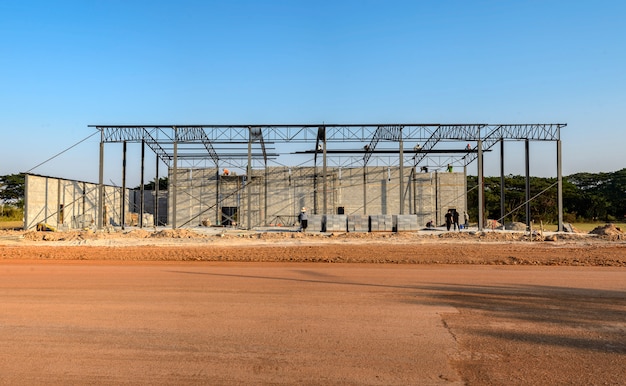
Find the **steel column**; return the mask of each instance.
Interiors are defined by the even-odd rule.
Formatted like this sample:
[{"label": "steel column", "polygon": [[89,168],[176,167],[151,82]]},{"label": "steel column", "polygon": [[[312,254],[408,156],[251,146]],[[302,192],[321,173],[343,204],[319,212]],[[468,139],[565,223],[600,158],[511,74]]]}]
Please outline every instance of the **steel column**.
[{"label": "steel column", "polygon": [[124,230],[125,228],[125,221],[126,205],[125,201],[126,181],[126,172],[127,150],[127,142],[125,141],[123,142],[122,167],[122,185],[120,205],[121,206],[120,211],[121,225],[121,229]]},{"label": "steel column", "polygon": [[561,232],[563,231],[563,195],[562,172],[562,150],[561,141],[560,138],[557,142],[557,189],[558,221],[558,231]]},{"label": "steel column", "polygon": [[503,137],[500,141],[500,216],[500,220],[504,225],[505,213],[505,174],[504,151],[504,140]]},{"label": "steel column", "polygon": [[484,178],[483,161],[482,140],[477,140],[477,149],[478,151],[477,156],[478,192],[478,230],[481,231],[484,229],[484,212],[485,208],[484,195]]},{"label": "steel column", "polygon": [[220,207],[219,202],[220,204],[220,181],[221,179],[219,169],[219,165],[216,161],[216,189],[215,206],[216,216],[215,220],[217,225],[221,225]]},{"label": "steel column", "polygon": [[321,214],[328,214],[327,209],[327,164],[326,141],[325,132],[324,130],[323,147],[323,168],[322,166],[324,176],[323,177],[323,213]]},{"label": "steel column", "polygon": [[363,210],[365,216],[367,213],[367,168],[366,164],[364,164],[363,169]]},{"label": "steel column", "polygon": [[177,193],[177,188],[178,154],[178,137],[176,132],[176,128],[174,128],[173,158],[173,167],[172,180],[169,185],[169,192],[172,197],[172,230],[177,228]]},{"label": "steel column", "polygon": [[159,188],[160,183],[159,178],[159,158],[158,154],[155,153],[156,157],[155,156],[156,160],[155,170],[156,174],[155,183],[154,191],[155,189],[154,202],[154,225],[155,227],[159,225],[158,219],[159,211]]},{"label": "steel column", "polygon": [[145,140],[142,140],[141,156],[141,160],[140,183],[140,194],[139,227],[143,229],[144,201],[144,180],[145,158]]},{"label": "steel column", "polygon": [[252,146],[252,132],[250,128],[249,132],[248,149],[248,162],[246,176],[246,184],[245,189],[246,187],[247,203],[247,229],[251,229],[251,188],[252,168],[252,164],[251,166],[252,160],[251,152]]},{"label": "steel column", "polygon": [[525,141],[525,210],[526,222],[527,230],[530,230],[531,222],[530,194],[530,165],[529,144],[530,142],[528,138]]},{"label": "steel column", "polygon": [[265,161],[265,165],[264,182],[264,205],[263,222],[264,226],[268,226],[268,214],[267,216],[268,210],[268,183],[269,173],[268,168],[267,161]]},{"label": "steel column", "polygon": [[101,138],[99,152],[99,172],[98,195],[98,207],[96,223],[98,229],[103,229],[104,209],[104,142],[104,132],[105,131],[101,130]]},{"label": "steel column", "polygon": [[400,203],[399,214],[404,214],[404,183],[403,152],[402,128],[400,126],[399,131],[399,170],[399,174]]}]

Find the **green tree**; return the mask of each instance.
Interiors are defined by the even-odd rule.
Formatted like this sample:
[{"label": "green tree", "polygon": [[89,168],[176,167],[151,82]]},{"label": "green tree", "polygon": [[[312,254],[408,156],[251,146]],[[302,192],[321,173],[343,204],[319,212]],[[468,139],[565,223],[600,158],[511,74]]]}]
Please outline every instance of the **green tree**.
[{"label": "green tree", "polygon": [[24,204],[25,180],[25,176],[22,172],[18,174],[15,174],[0,176],[0,200],[6,203],[22,208]]},{"label": "green tree", "polygon": [[[167,190],[168,188],[168,177],[161,177],[163,178],[159,178],[159,190]],[[154,190],[155,185],[155,181],[154,180],[150,182],[145,184],[144,185],[144,189],[147,190]],[[137,190],[141,188],[138,186],[135,188]]]}]

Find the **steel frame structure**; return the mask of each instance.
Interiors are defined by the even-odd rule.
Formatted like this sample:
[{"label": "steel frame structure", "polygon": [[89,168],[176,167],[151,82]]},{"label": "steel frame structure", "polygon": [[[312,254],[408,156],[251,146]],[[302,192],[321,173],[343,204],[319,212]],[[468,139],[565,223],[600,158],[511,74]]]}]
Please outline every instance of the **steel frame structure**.
[{"label": "steel frame structure", "polygon": [[[510,140],[525,141],[526,189],[526,223],[530,228],[529,169],[529,141],[556,141],[558,230],[563,231],[562,173],[560,130],[568,125],[561,123],[515,124],[440,124],[436,123],[370,124],[321,124],[188,125],[91,125],[87,126],[100,131],[100,139],[99,208],[102,215],[103,191],[104,143],[124,143],[123,177],[125,181],[126,149],[125,143],[142,143],[141,187],[143,191],[144,150],[146,145],[157,155],[157,177],[159,160],[175,171],[184,162],[210,161],[219,169],[220,163],[245,169],[247,175],[251,175],[252,169],[259,164],[267,169],[268,163],[281,155],[276,149],[275,144],[287,143],[315,144],[313,150],[289,154],[313,154],[313,164],[317,171],[318,156],[322,156],[323,204],[323,213],[327,213],[326,200],[326,170],[329,161],[339,165],[358,165],[364,168],[364,196],[367,182],[366,169],[370,162],[382,162],[387,156],[387,165],[395,161],[400,170],[400,202],[404,202],[404,164],[412,166],[412,170],[426,162],[440,166],[442,157],[450,164],[462,165],[465,171],[470,162],[477,161],[479,210],[478,227],[483,230],[484,219],[483,152],[490,151],[500,142],[501,196],[501,210],[504,214],[504,142]],[[453,142],[475,143],[463,150],[442,147]],[[405,152],[404,143],[416,143],[414,147]],[[172,210],[176,212],[176,199],[175,194],[172,201]],[[99,229],[103,226],[103,220],[100,214],[98,224]],[[173,229],[177,226],[175,218],[172,223]],[[381,143],[391,144],[392,148]],[[175,180],[169,183],[176,186]]]}]

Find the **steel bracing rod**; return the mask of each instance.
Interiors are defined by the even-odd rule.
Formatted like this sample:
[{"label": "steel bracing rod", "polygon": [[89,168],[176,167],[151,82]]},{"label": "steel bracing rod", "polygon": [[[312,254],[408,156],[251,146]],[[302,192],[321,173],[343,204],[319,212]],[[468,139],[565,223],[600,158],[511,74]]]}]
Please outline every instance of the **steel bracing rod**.
[{"label": "steel bracing rod", "polygon": [[414,167],[416,166],[425,158],[428,151],[432,150],[437,143],[442,140],[463,140],[476,141],[481,138],[481,130],[488,125],[484,124],[473,124],[469,125],[442,125],[437,128],[423,145],[420,153],[415,155],[414,160]]},{"label": "steel bracing rod", "polygon": [[376,129],[370,141],[369,145],[366,145],[365,150],[366,151],[363,157],[364,165],[367,165],[368,162],[379,141],[382,140],[396,141],[400,141],[402,136],[402,126],[382,125]]},{"label": "steel bracing rod", "polygon": [[201,142],[206,149],[209,155],[215,164],[218,164],[219,157],[206,133],[202,128],[194,127],[181,127],[177,126],[176,135],[176,140],[179,142]]},{"label": "steel bracing rod", "polygon": [[[504,125],[499,125],[494,127],[490,126],[486,127],[486,130],[490,130],[489,133],[484,136],[482,140],[482,152],[489,150],[496,144],[502,140],[502,132],[501,127]],[[464,157],[465,165],[467,165],[474,161],[478,157],[478,153],[469,153]]]},{"label": "steel bracing rod", "polygon": [[[169,166],[172,158],[172,156],[160,146],[162,141],[155,139],[150,130],[143,126],[125,127],[113,127],[91,126],[101,130],[102,134],[103,142],[138,142],[145,141],[150,148],[165,164]],[[154,133],[162,132],[169,140],[173,140],[173,136],[168,135],[168,133],[159,128],[150,127]]]}]

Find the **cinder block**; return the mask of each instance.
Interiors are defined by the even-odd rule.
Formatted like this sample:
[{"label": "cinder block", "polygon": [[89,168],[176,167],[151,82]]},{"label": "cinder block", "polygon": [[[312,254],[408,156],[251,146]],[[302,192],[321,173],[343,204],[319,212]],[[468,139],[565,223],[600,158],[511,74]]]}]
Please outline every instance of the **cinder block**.
[{"label": "cinder block", "polygon": [[325,232],[347,232],[347,215],[325,215]]},{"label": "cinder block", "polygon": [[418,219],[416,215],[393,215],[394,219],[394,227],[396,232],[409,231],[415,231],[419,230],[418,222],[417,221]]},{"label": "cinder block", "polygon": [[385,231],[389,232],[393,231],[393,215],[369,215],[370,221],[370,232]]},{"label": "cinder block", "polygon": [[309,214],[308,217],[308,222],[306,232],[322,232],[323,228],[323,215],[313,215]]},{"label": "cinder block", "polygon": [[347,222],[348,232],[369,232],[369,217],[364,215],[348,215]]}]

